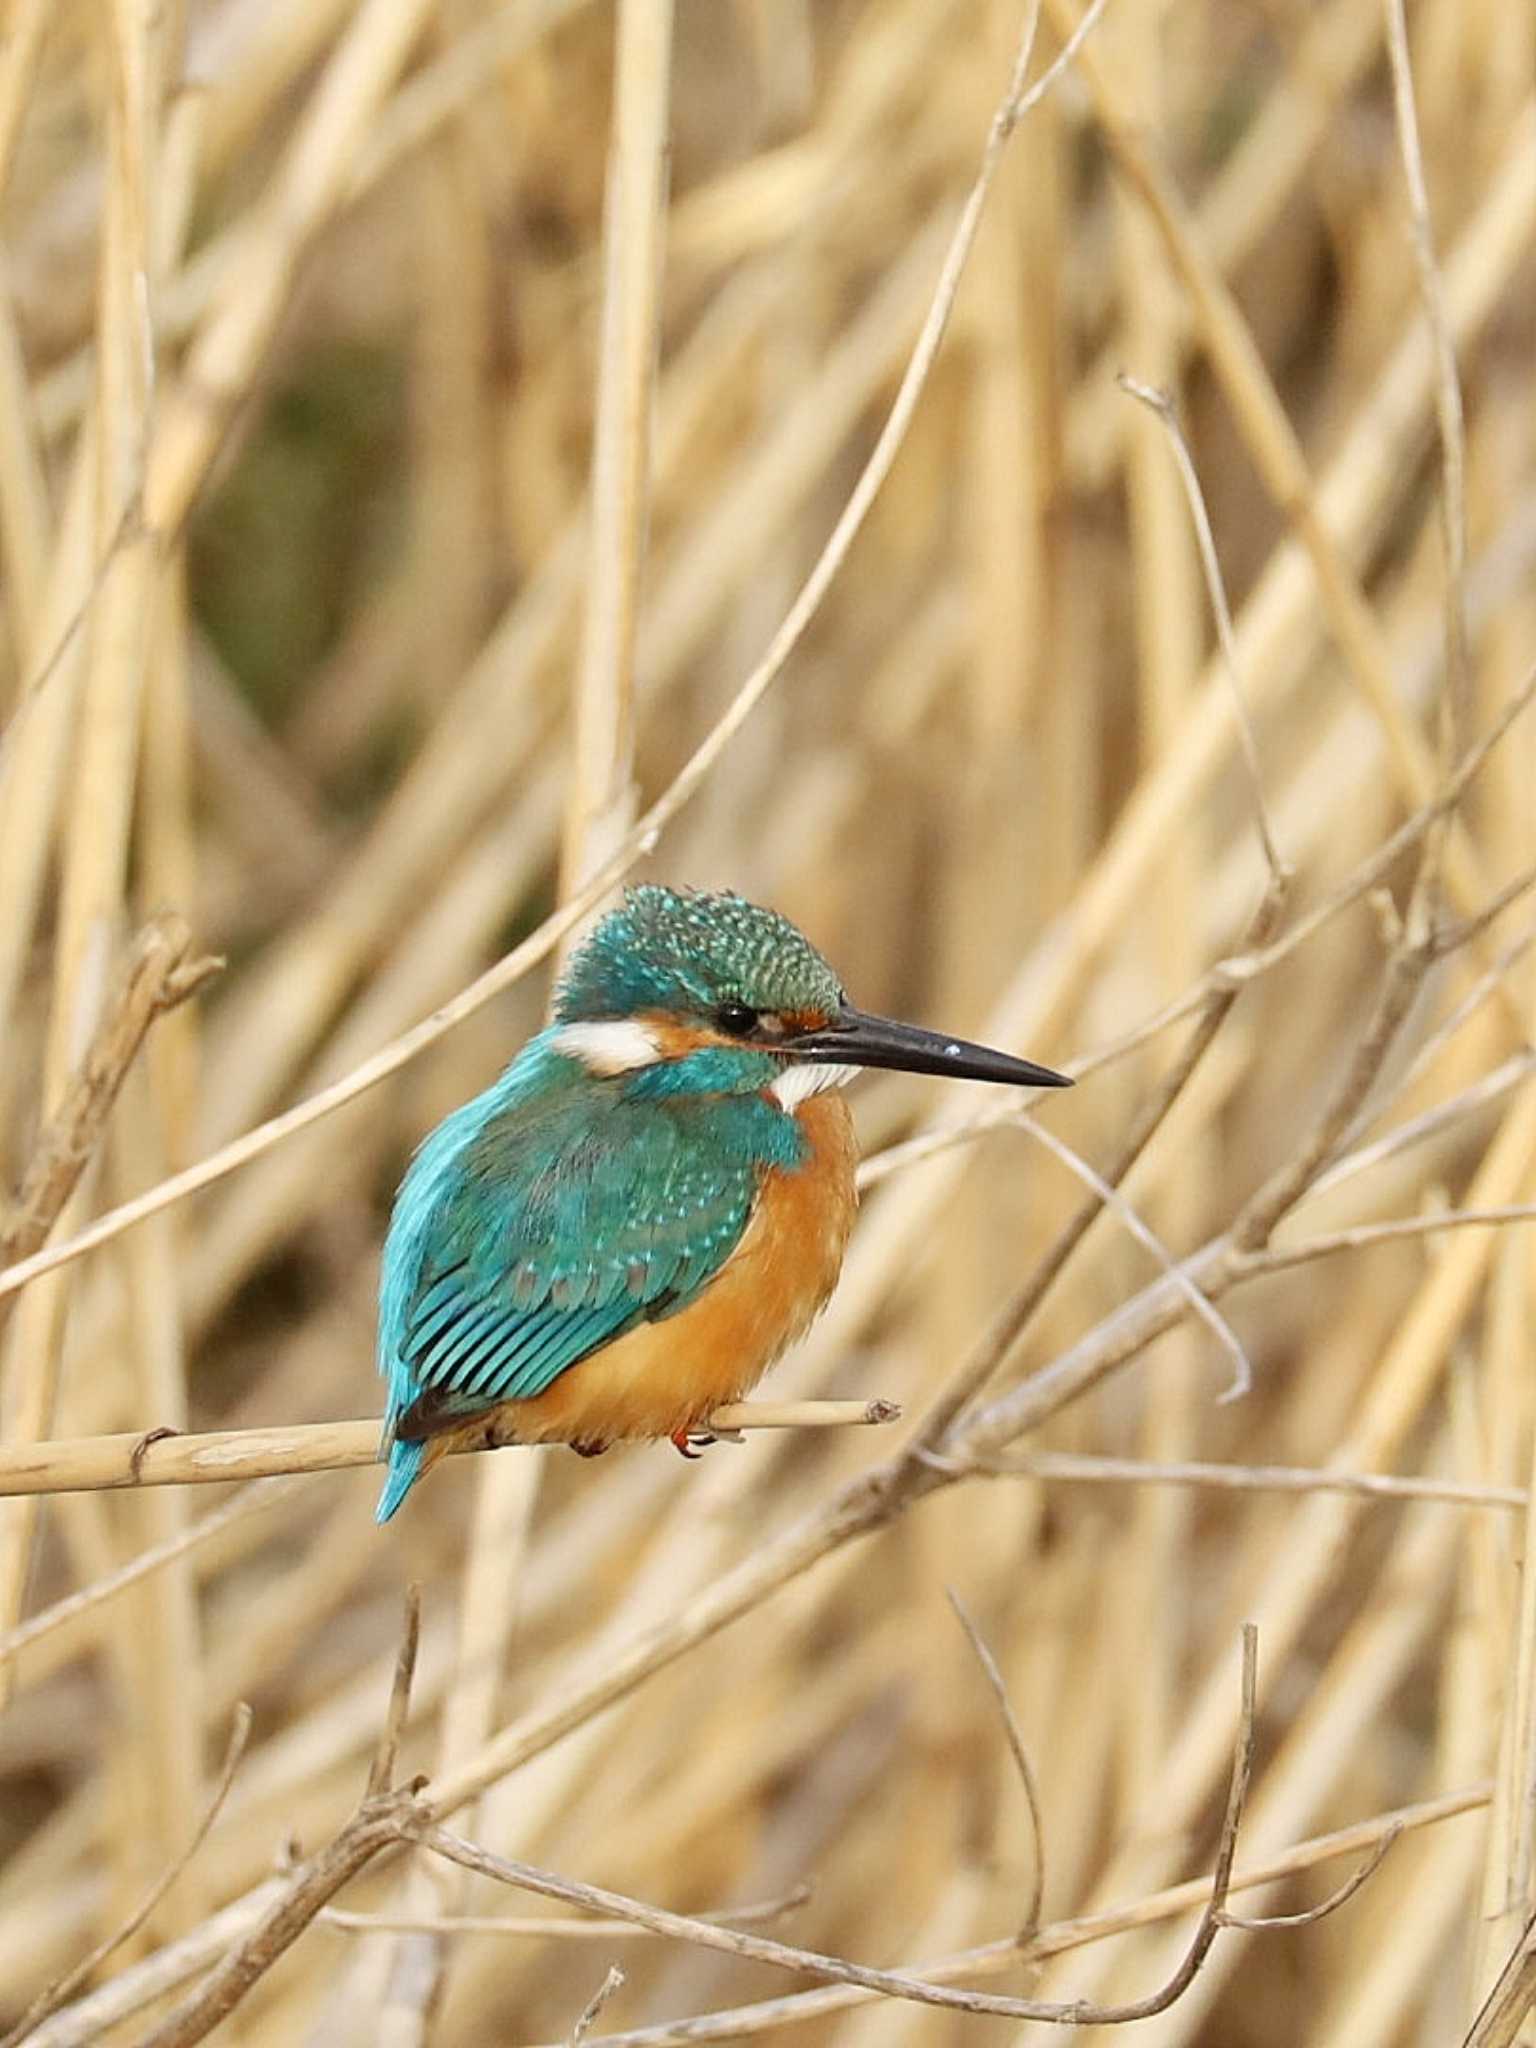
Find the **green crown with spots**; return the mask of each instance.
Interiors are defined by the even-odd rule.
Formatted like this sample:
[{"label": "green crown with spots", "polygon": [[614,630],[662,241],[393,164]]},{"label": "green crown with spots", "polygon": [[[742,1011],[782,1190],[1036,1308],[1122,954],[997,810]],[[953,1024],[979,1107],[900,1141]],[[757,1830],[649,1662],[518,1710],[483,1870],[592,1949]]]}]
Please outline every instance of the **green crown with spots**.
[{"label": "green crown with spots", "polygon": [[678,891],[649,883],[626,890],[622,905],[603,918],[573,956],[556,992],[555,1017],[558,1024],[630,1017],[650,1010],[671,1013],[707,1012],[722,1002],[740,1002],[758,1010],[836,1014],[844,998],[837,975],[796,926],[777,912],[750,903],[733,892]]}]

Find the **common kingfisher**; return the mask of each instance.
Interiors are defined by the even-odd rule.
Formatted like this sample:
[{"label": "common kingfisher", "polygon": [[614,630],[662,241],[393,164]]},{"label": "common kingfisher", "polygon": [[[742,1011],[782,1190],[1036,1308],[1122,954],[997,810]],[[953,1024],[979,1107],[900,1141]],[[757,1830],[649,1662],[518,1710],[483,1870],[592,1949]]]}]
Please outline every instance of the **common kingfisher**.
[{"label": "common kingfisher", "polygon": [[731,893],[680,892],[651,884],[630,889],[573,954],[557,989],[552,1018],[487,1090],[449,1115],[419,1147],[397,1195],[382,1261],[378,1357],[389,1388],[383,1438],[389,1467],[376,1518],[387,1521],[419,1476],[447,1450],[491,1442],[562,1443],[591,1456],[620,1440],[669,1438],[686,1455],[718,1406],[739,1400],[820,1311],[836,1282],[854,1216],[856,1151],[849,1112],[838,1090],[862,1068],[896,1069],[1036,1088],[1069,1085],[1066,1077],[1028,1060],[851,1008],[833,969],[788,919]]}]

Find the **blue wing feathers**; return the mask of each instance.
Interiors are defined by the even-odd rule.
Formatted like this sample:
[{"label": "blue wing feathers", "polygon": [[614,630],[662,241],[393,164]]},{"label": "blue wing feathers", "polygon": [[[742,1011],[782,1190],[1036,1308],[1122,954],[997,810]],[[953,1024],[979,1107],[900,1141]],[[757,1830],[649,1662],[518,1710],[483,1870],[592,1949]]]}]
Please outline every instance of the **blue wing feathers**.
[{"label": "blue wing feathers", "polygon": [[376,1510],[376,1521],[382,1525],[392,1517],[419,1476],[426,1450],[426,1444],[395,1439],[390,1444],[387,1475]]},{"label": "blue wing feathers", "polygon": [[468,1415],[539,1394],[566,1370],[644,1318],[667,1314],[705,1288],[741,1238],[764,1171],[799,1164],[804,1144],[794,1120],[758,1095],[626,1100],[550,1050],[547,1033],[533,1041],[492,1088],[447,1118],[420,1147],[401,1186],[385,1249],[380,1292],[379,1363],[389,1387],[385,1429],[391,1471],[377,1512],[381,1522],[394,1512],[419,1473],[425,1445],[398,1437],[398,1426],[412,1404],[430,1393],[435,1414]]},{"label": "blue wing feathers", "polygon": [[462,1387],[471,1363],[485,1344],[499,1341],[506,1329],[506,1313],[493,1306],[463,1309],[454,1321],[429,1342],[418,1340],[413,1331],[406,1355],[414,1373],[423,1382],[450,1388]]}]

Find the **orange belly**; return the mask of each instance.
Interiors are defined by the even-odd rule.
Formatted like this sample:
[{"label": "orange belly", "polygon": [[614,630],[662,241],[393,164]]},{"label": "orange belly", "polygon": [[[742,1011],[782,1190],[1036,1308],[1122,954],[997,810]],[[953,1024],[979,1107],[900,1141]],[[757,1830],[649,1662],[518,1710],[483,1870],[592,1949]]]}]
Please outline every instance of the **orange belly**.
[{"label": "orange belly", "polygon": [[767,1175],[742,1239],[720,1272],[690,1306],[654,1323],[643,1324],[564,1372],[538,1397],[503,1404],[445,1432],[428,1445],[428,1461],[463,1442],[573,1443],[597,1447],[621,1440],[655,1439],[700,1426],[717,1407],[741,1399],[785,1349],[806,1330],[836,1285],[854,1215],[856,1151],[850,1114],[839,1093],[811,1097],[795,1113],[810,1150],[804,1167]]}]

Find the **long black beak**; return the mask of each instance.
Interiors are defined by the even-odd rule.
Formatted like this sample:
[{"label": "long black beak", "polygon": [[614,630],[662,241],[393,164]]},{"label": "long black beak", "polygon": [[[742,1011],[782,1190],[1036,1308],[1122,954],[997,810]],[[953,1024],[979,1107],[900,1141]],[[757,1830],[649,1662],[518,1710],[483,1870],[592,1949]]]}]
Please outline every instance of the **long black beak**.
[{"label": "long black beak", "polygon": [[808,1063],[852,1065],[976,1080],[1020,1087],[1063,1087],[1072,1085],[1070,1078],[1043,1066],[988,1047],[844,1007],[827,1026],[783,1040],[781,1049]]}]

